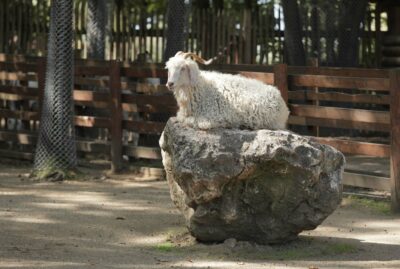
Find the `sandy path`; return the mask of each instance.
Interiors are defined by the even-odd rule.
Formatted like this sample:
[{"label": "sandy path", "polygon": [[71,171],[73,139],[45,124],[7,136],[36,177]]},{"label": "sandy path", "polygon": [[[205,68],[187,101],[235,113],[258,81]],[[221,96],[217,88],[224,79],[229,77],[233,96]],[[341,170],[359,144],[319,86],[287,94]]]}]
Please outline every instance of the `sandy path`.
[{"label": "sandy path", "polygon": [[171,203],[166,182],[154,181],[134,181],[128,176],[102,180],[95,179],[83,182],[45,183],[35,183],[23,181],[17,176],[28,171],[27,167],[12,168],[0,164],[0,268],[197,268],[375,268],[400,268],[400,218],[373,211],[344,204],[316,230],[303,233],[298,241],[284,246],[256,246],[241,242],[231,247],[226,244],[208,245],[195,243],[191,237],[185,233],[183,218]]}]

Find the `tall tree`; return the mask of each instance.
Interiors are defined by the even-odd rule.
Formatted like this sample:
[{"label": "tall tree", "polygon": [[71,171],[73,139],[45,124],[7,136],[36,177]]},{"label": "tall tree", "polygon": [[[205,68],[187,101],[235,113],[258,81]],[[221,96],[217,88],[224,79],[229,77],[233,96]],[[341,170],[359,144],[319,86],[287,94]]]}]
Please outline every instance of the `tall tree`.
[{"label": "tall tree", "polygon": [[[87,32],[87,58],[97,60],[105,60],[105,49],[106,29],[108,20],[107,7],[107,0],[88,0]],[[106,139],[108,133],[106,129],[89,128],[77,127],[76,132],[77,136],[83,136],[93,138],[99,138]],[[106,116],[104,110],[93,107],[76,107],[78,113],[85,113],[89,115],[98,116]],[[90,89],[95,91],[100,89],[93,85]],[[118,4],[122,4],[119,0]]]},{"label": "tall tree", "polygon": [[89,0],[88,3],[87,31],[88,48],[88,58],[92,59],[96,59],[103,60],[105,57],[105,33],[106,31],[107,17],[106,0]]},{"label": "tall tree", "polygon": [[285,30],[284,28],[285,43],[285,51],[287,63],[291,65],[305,65],[306,60],[304,47],[302,41],[302,25],[297,0],[282,0],[282,5],[284,16]]},{"label": "tall tree", "polygon": [[166,60],[175,55],[179,51],[183,50],[184,46],[184,33],[185,21],[186,15],[185,0],[168,0],[168,6],[167,10],[168,14],[167,23],[168,23],[166,48],[164,58]]},{"label": "tall tree", "polygon": [[210,8],[210,1],[206,0],[193,0],[193,3],[192,4],[194,8],[201,9],[206,9]]},{"label": "tall tree", "polygon": [[51,5],[50,28],[47,51],[47,65],[45,85],[38,142],[35,154],[34,165],[34,174],[39,178],[46,178],[55,176],[56,178],[65,177],[69,171],[75,168],[77,163],[75,141],[74,136],[72,91],[73,85],[73,0],[53,0]]},{"label": "tall tree", "polygon": [[321,6],[321,9],[325,15],[324,17],[323,24],[325,28],[326,36],[326,65],[331,66],[336,65],[337,58],[335,46],[335,42],[337,35],[337,24],[338,26],[337,18],[339,12],[337,6],[337,1],[329,2],[325,1]]},{"label": "tall tree", "polygon": [[341,0],[341,15],[339,22],[339,34],[338,41],[339,45],[338,50],[338,66],[350,67],[358,65],[359,38],[360,37],[362,28],[361,29],[362,24],[367,8],[368,0]]}]

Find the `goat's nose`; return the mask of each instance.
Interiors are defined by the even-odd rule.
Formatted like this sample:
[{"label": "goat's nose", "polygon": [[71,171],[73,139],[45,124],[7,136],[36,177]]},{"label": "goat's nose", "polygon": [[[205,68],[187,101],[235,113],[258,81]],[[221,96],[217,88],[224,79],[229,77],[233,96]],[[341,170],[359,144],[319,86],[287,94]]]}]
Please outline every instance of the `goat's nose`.
[{"label": "goat's nose", "polygon": [[173,86],[174,84],[174,82],[167,82],[167,86],[170,90]]}]

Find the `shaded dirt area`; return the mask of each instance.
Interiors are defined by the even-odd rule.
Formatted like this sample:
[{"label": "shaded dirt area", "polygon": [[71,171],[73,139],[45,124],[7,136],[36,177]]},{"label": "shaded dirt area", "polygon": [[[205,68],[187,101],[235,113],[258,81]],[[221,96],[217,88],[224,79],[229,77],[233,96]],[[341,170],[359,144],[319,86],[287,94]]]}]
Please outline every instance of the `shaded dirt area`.
[{"label": "shaded dirt area", "polygon": [[198,243],[186,233],[183,218],[174,207],[170,199],[166,182],[152,179],[138,179],[129,174],[105,178],[102,170],[83,170],[90,176],[84,181],[74,181],[58,183],[37,183],[24,180],[24,174],[29,173],[29,166],[20,164],[19,167],[0,163],[0,268],[200,268],[380,268],[400,268],[400,217],[387,214],[387,205],[383,203],[368,202],[352,198],[344,200],[342,206],[317,229],[303,233],[298,240],[286,245],[276,246],[261,246],[230,240],[222,244],[207,245]]}]

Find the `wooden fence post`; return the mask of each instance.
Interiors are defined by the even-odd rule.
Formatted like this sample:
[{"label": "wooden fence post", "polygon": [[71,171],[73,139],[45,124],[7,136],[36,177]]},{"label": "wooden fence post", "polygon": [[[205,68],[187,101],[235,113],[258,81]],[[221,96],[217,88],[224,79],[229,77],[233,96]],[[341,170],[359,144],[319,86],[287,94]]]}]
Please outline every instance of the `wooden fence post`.
[{"label": "wooden fence post", "polygon": [[[313,100],[312,103],[315,106],[319,106],[318,94],[319,90],[318,87],[311,87],[311,89],[315,94],[316,100]],[[311,58],[309,59],[308,60],[308,65],[314,67],[318,67],[319,65],[318,58]],[[320,136],[319,135],[319,126],[310,126],[310,130],[312,135],[316,137]]]},{"label": "wooden fence post", "polygon": [[36,61],[37,66],[38,86],[38,113],[39,117],[38,119],[40,122],[41,113],[42,109],[44,92],[46,76],[46,58],[44,57],[38,57]]},{"label": "wooden fence post", "polygon": [[111,124],[111,172],[115,173],[121,170],[122,166],[122,114],[121,91],[120,61],[112,60],[110,63],[109,84],[111,96],[111,120],[110,118]]},{"label": "wooden fence post", "polygon": [[400,71],[394,70],[390,70],[390,108],[391,130],[391,195],[391,201],[392,211],[399,213],[400,211]]},{"label": "wooden fence post", "polygon": [[36,65],[36,70],[38,78],[38,117],[36,121],[35,122],[34,127],[35,131],[39,131],[40,126],[39,123],[40,119],[42,116],[43,101],[45,82],[46,84],[46,66],[47,62],[46,61],[46,57],[38,57],[36,61],[37,67]]},{"label": "wooden fence post", "polygon": [[277,64],[275,65],[274,66],[274,84],[280,91],[283,98],[287,105],[288,103],[288,76],[287,65],[285,64]]}]

